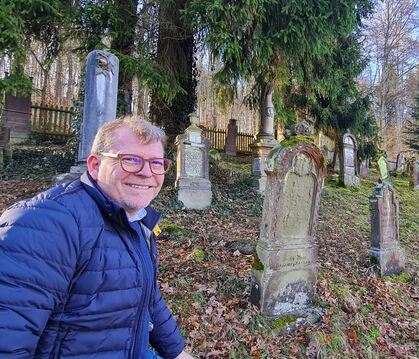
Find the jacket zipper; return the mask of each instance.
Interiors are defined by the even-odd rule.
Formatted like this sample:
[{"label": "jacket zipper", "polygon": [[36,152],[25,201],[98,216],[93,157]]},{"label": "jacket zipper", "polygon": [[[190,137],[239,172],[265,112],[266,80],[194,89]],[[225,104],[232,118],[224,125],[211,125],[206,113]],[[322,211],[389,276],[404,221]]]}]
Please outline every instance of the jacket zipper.
[{"label": "jacket zipper", "polygon": [[[133,338],[134,342],[131,352],[131,359],[139,358],[138,352],[138,345],[139,340],[137,340],[138,333],[143,331],[143,321],[138,320],[143,312],[143,315],[150,306],[145,307],[144,305],[146,297],[150,297],[150,301],[152,299],[150,291],[152,283],[149,285],[147,285],[147,279],[150,273],[146,264],[146,260],[144,257],[143,251],[141,251],[141,246],[146,246],[148,250],[148,246],[145,242],[145,238],[142,238],[144,235],[142,231],[141,226],[138,224],[138,231],[140,231],[141,235],[137,232],[137,230],[133,229],[136,233],[136,238],[133,236],[131,236],[135,250],[140,260],[141,266],[142,264],[143,280],[145,291],[137,311],[136,320],[136,324]],[[150,257],[150,259],[153,264],[153,261]],[[152,276],[149,277],[152,278]]]}]

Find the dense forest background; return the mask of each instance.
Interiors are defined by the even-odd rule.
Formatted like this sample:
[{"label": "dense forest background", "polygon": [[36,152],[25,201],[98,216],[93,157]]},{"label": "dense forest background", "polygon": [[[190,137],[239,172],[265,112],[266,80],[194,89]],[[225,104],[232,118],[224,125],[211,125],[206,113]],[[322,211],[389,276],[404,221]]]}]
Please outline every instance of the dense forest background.
[{"label": "dense forest background", "polygon": [[393,160],[398,153],[410,149],[405,143],[418,126],[413,116],[419,81],[417,56],[418,52],[418,2],[414,0],[348,0],[322,2],[249,0],[236,2],[185,0],[52,0],[1,0],[0,8],[0,89],[4,93],[31,93],[33,103],[71,107],[80,105],[84,61],[88,52],[94,49],[108,49],[117,55],[121,62],[119,80],[118,114],[130,113],[146,115],[166,129],[170,136],[181,133],[188,124],[188,113],[197,110],[201,123],[208,127],[226,128],[230,118],[238,119],[239,131],[257,134],[259,127],[259,104],[267,91],[273,91],[278,131],[300,120],[307,118],[334,140],[349,128],[358,138],[362,149],[367,152],[372,145],[386,151]]}]

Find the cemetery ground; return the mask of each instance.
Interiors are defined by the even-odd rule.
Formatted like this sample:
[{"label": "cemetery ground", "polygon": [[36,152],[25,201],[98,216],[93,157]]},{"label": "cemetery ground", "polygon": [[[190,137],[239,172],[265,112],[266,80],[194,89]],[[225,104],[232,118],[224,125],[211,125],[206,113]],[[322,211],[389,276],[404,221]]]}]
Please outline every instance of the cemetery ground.
[{"label": "cemetery ground", "polygon": [[[154,205],[162,214],[162,232],[158,238],[160,257],[160,280],[162,292],[176,317],[187,340],[188,350],[200,358],[417,358],[419,347],[418,271],[419,267],[419,191],[409,190],[408,179],[397,177],[392,179],[400,201],[400,242],[406,253],[406,272],[400,275],[379,279],[370,265],[368,255],[370,226],[369,197],[376,182],[375,176],[363,181],[360,188],[344,188],[336,186],[335,179],[327,179],[321,202],[317,238],[319,249],[318,276],[316,305],[326,310],[320,322],[288,332],[288,328],[295,318],[289,317],[273,320],[262,317],[249,302],[250,271],[253,259],[251,252],[258,237],[263,201],[253,188],[250,172],[250,158],[227,158],[223,156],[221,161],[211,164],[210,177],[212,182],[213,204],[208,210],[183,210],[176,198],[173,170],[166,180],[166,184]],[[50,186],[51,176],[68,171],[71,161],[64,160],[60,146],[43,146],[23,145],[14,149],[14,162],[3,169],[0,176],[0,212],[17,200],[29,197]]]}]

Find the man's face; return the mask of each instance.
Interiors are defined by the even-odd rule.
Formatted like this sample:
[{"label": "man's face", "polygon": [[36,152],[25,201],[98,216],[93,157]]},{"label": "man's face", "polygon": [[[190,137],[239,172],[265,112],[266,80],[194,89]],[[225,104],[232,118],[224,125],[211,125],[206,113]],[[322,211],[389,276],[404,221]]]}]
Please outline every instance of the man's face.
[{"label": "man's face", "polygon": [[[140,209],[148,206],[152,200],[156,197],[160,190],[164,181],[164,175],[156,175],[152,173],[148,162],[145,163],[143,169],[138,173],[134,174],[124,171],[121,167],[117,158],[104,157],[92,154],[87,159],[89,173],[104,193],[111,199],[116,202],[124,208],[128,214],[133,215]],[[120,128],[115,131],[113,135],[113,147],[108,152],[118,154],[131,154],[139,156],[145,159],[160,158],[164,158],[164,152],[162,143],[158,141],[147,144],[142,143],[132,131],[128,128]]]}]

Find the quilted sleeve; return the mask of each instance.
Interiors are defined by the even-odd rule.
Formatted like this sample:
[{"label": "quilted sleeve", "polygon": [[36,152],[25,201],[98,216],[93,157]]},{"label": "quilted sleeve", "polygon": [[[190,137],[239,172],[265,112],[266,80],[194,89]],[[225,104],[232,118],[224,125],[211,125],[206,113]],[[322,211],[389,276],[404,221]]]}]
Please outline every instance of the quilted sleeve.
[{"label": "quilted sleeve", "polygon": [[154,310],[152,314],[152,320],[154,328],[150,333],[150,344],[158,351],[159,355],[166,359],[172,359],[177,357],[183,350],[185,345],[176,322],[166,304],[157,285],[155,292],[154,305]]},{"label": "quilted sleeve", "polygon": [[65,302],[68,288],[76,266],[79,242],[78,237],[78,226],[73,216],[60,204],[51,200],[45,200],[36,203],[30,202],[16,205],[7,210],[0,218],[0,357],[17,358],[24,358],[33,357],[40,337],[52,312]]}]

